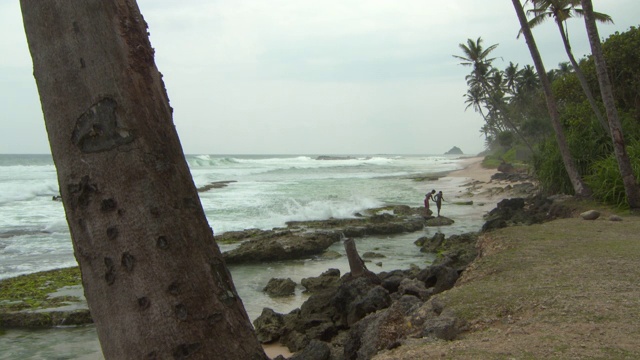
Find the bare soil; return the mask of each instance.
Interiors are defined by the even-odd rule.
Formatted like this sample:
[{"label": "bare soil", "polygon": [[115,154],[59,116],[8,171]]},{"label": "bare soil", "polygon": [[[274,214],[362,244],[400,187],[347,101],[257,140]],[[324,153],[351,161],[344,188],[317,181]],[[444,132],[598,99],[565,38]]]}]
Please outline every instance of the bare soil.
[{"label": "bare soil", "polygon": [[577,216],[538,225],[510,227],[482,235],[478,243],[481,254],[464,274],[453,289],[438,295],[447,309],[468,322],[467,331],[454,341],[438,341],[423,339],[410,339],[396,349],[379,353],[374,360],[423,359],[640,359],[640,217],[636,215],[622,215],[623,221],[608,221],[610,211],[605,209],[599,219],[592,221],[583,220]]}]

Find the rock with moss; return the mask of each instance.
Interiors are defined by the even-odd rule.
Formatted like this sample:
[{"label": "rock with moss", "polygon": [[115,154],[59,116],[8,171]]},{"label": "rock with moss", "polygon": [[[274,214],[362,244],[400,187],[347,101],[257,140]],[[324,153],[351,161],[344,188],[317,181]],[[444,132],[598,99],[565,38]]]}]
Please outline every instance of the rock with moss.
[{"label": "rock with moss", "polygon": [[0,280],[0,328],[43,328],[66,325],[79,325],[93,323],[83,293],[79,268],[75,267],[41,272]]}]

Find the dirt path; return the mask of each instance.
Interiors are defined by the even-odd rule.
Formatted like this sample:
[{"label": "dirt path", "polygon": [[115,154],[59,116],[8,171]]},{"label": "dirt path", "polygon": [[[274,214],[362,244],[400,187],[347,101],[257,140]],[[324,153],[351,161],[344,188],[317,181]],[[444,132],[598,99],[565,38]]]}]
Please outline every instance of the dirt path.
[{"label": "dirt path", "polygon": [[600,219],[590,222],[577,218],[558,220],[539,225],[506,228],[484,235],[479,243],[482,253],[453,289],[438,296],[448,308],[467,321],[469,330],[458,340],[449,342],[412,339],[397,349],[378,354],[375,360],[444,358],[452,359],[640,359],[640,242],[640,216],[624,216],[621,222],[608,221],[606,215]]}]

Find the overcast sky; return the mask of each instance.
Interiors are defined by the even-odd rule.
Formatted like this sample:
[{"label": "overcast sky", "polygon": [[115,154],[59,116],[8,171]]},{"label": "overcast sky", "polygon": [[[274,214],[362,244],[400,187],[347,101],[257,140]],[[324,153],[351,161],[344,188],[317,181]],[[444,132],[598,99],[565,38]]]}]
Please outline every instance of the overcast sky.
[{"label": "overcast sky", "polygon": [[[498,43],[496,66],[504,69],[509,63],[532,64],[524,39],[515,39],[519,26],[511,0],[403,0],[139,0],[138,4],[148,24],[158,68],[162,72],[174,114],[174,119],[185,154],[441,154],[456,145],[469,155],[483,150],[484,141],[479,132],[483,119],[470,109],[465,112],[463,96],[466,91],[465,76],[470,69],[458,65],[452,54],[461,55],[458,44],[482,36],[485,46]],[[49,153],[49,147],[17,0],[0,0],[0,153]],[[595,10],[611,15],[616,24],[599,26],[601,38],[640,24],[638,0],[593,0]],[[548,22],[533,30],[548,71],[567,59],[555,23]],[[569,29],[575,56],[582,57],[590,52],[582,19],[569,20]]]}]

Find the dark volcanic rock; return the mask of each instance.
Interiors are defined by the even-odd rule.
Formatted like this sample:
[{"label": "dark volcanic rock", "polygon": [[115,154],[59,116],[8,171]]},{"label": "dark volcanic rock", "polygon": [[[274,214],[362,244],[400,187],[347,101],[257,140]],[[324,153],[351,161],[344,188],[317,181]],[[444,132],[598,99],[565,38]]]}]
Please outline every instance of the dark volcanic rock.
[{"label": "dark volcanic rock", "polygon": [[296,283],[289,278],[285,279],[277,278],[272,278],[263,290],[270,296],[279,297],[294,295],[295,293]]},{"label": "dark volcanic rock", "polygon": [[238,248],[222,254],[227,264],[231,264],[245,262],[253,262],[276,261],[295,259],[319,254],[334,243],[340,240],[340,234],[333,232],[295,233],[284,231],[281,236],[265,237],[258,237],[242,243]]},{"label": "dark volcanic rock", "polygon": [[228,184],[236,182],[235,180],[232,180],[228,181],[222,181],[212,182],[208,184],[201,187],[198,187],[197,190],[199,192],[205,192],[211,189],[223,188],[224,187],[228,186]]},{"label": "dark volcanic rock", "polygon": [[370,259],[385,258],[386,256],[382,254],[373,252],[366,252],[362,254],[362,258],[365,259]]},{"label": "dark volcanic rock", "polygon": [[284,325],[283,315],[279,314],[268,308],[264,308],[260,316],[255,319],[253,323],[258,340],[262,343],[270,343],[278,340],[282,334],[283,325]]},{"label": "dark volcanic rock", "polygon": [[431,266],[423,270],[418,274],[417,278],[424,283],[427,288],[433,288],[431,293],[436,294],[449,289],[452,289],[460,275],[457,270],[451,267],[443,265],[434,265],[436,266]]},{"label": "dark volcanic rock", "polygon": [[399,205],[397,206],[369,210],[366,216],[362,215],[356,218],[319,220],[315,221],[295,221],[287,222],[287,226],[291,229],[318,229],[329,230],[341,233],[350,238],[371,235],[386,235],[418,231],[423,229],[425,217],[423,216],[424,208],[420,207],[411,208],[405,205]]},{"label": "dark volcanic rock", "polygon": [[295,354],[287,360],[329,360],[331,356],[331,350],[328,344],[324,342],[317,340],[311,340],[307,346],[301,351]]},{"label": "dark volcanic rock", "polygon": [[572,216],[572,210],[563,204],[563,200],[560,198],[545,197],[541,195],[537,195],[526,199],[520,198],[505,199],[498,203],[496,208],[490,211],[485,217],[486,223],[483,225],[482,232],[514,225],[528,225],[540,223],[558,218],[564,218]]},{"label": "dark volcanic rock", "polygon": [[417,298],[410,296],[405,296],[384,311],[374,313],[361,320],[352,327],[349,332],[349,337],[344,346],[344,359],[370,359],[379,351],[385,349],[391,349],[400,345],[399,341],[407,335],[411,330],[405,317],[410,309],[414,307],[417,302]]},{"label": "dark volcanic rock", "polygon": [[229,231],[224,233],[220,235],[215,235],[215,241],[218,243],[234,243],[238,242],[252,238],[261,237],[267,237],[271,234],[278,234],[274,231],[268,231],[257,229],[246,229],[241,231]]},{"label": "dark volcanic rock", "polygon": [[300,283],[305,287],[307,292],[316,292],[330,288],[338,287],[340,279],[340,271],[337,269],[330,269],[317,277],[303,278]]},{"label": "dark volcanic rock", "polygon": [[443,216],[438,216],[440,217],[434,217],[426,220],[426,226],[443,226],[450,225],[454,223],[454,220],[451,219]]},{"label": "dark volcanic rock", "polygon": [[[340,324],[349,326],[356,322],[366,315],[369,308],[364,308],[357,304],[364,301],[363,299],[367,297],[386,297],[380,291],[372,292],[369,291],[378,286],[381,282],[368,277],[361,277],[347,281],[343,281],[332,299],[332,305],[336,308],[337,312],[340,317]],[[372,303],[381,304],[386,304],[386,299],[378,299],[374,300],[368,300]]]},{"label": "dark volcanic rock", "polygon": [[397,296],[408,295],[415,296],[423,301],[427,300],[433,293],[433,289],[426,289],[425,282],[415,279],[404,278],[400,283],[397,292]]},{"label": "dark volcanic rock", "polygon": [[478,235],[475,233],[468,233],[457,235],[453,235],[445,239],[445,235],[439,232],[430,238],[424,237],[419,238],[415,243],[421,247],[420,251],[425,252],[439,254],[433,265],[436,265],[445,263],[449,266],[458,270],[463,269],[476,258],[477,254],[476,244]]},{"label": "dark volcanic rock", "polygon": [[421,247],[420,251],[430,253],[437,253],[441,248],[441,247],[445,241],[445,235],[438,231],[435,235],[430,238],[426,237],[422,237],[416,240],[415,244]]}]

